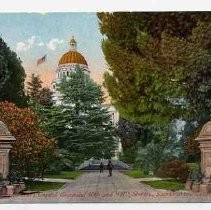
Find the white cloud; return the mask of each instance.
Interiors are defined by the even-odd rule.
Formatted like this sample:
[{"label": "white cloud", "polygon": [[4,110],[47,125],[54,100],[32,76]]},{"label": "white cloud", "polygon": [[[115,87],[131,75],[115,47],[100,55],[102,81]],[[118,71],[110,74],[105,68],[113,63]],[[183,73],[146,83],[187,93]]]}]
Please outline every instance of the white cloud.
[{"label": "white cloud", "polygon": [[36,36],[32,36],[27,40],[29,44],[30,45],[32,45],[30,46],[34,45]]},{"label": "white cloud", "polygon": [[27,51],[29,48],[30,47],[23,42],[18,42],[16,48],[17,51]]},{"label": "white cloud", "polygon": [[39,38],[34,35],[32,36],[26,40],[21,42],[18,42],[16,46],[16,50],[20,52],[25,52],[34,47],[35,46],[41,47],[46,46],[48,50],[53,50],[53,51],[57,49],[58,46],[64,43],[64,40],[63,39],[53,38],[47,43],[44,43],[41,39],[38,43]]},{"label": "white cloud", "polygon": [[35,42],[36,36],[34,36],[34,35],[29,38],[29,39],[22,42],[18,42],[16,46],[16,50],[19,51],[27,51],[34,46]]},{"label": "white cloud", "polygon": [[60,41],[58,38],[54,38],[52,39],[46,44],[47,48],[54,51],[55,49],[56,51],[56,48],[60,45],[64,43],[64,40],[61,39]]}]

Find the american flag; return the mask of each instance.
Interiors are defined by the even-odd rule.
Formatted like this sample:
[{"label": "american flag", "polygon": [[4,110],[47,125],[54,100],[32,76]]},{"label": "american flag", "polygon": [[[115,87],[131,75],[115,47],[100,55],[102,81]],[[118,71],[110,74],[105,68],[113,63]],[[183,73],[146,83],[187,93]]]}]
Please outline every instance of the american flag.
[{"label": "american flag", "polygon": [[43,57],[37,60],[37,66],[45,62],[47,57],[47,55],[44,55]]}]

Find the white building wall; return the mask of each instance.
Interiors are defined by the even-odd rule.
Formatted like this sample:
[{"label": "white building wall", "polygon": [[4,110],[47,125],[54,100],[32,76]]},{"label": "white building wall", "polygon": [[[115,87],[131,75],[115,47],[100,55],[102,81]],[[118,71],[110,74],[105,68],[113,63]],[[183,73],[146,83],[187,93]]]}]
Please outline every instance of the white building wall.
[{"label": "white building wall", "polygon": [[[112,123],[117,127],[118,126],[119,118],[119,113],[113,105],[109,104],[106,104],[103,106],[107,107],[110,114]],[[117,150],[116,150],[114,159],[118,159],[118,154],[122,152],[122,147],[120,138],[116,139],[118,140],[118,145]]]}]

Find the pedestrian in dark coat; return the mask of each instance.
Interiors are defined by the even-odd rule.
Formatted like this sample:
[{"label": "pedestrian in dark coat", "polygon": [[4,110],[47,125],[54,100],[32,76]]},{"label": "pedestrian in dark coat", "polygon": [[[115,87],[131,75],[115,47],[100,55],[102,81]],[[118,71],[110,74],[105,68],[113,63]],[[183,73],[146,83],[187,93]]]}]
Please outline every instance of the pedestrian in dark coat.
[{"label": "pedestrian in dark coat", "polygon": [[113,165],[110,159],[107,166],[107,168],[109,171],[109,176],[112,176]]},{"label": "pedestrian in dark coat", "polygon": [[103,173],[104,169],[104,165],[101,161],[100,166],[100,173]]}]

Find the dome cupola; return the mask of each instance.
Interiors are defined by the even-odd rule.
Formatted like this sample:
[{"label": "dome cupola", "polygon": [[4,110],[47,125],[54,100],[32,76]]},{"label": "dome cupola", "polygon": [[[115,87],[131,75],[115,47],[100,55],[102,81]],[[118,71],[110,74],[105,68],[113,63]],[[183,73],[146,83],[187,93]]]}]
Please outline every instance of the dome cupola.
[{"label": "dome cupola", "polygon": [[72,51],[76,51],[77,49],[77,43],[75,39],[74,40],[74,36],[73,35],[70,41],[70,50]]}]

